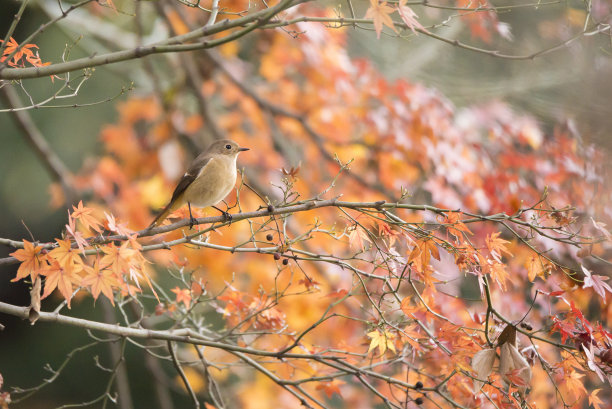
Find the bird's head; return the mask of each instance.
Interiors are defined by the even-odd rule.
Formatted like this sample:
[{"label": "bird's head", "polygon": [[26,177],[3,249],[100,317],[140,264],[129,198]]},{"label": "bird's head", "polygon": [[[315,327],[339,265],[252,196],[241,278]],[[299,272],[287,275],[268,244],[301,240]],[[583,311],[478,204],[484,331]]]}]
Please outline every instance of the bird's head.
[{"label": "bird's head", "polygon": [[229,156],[236,155],[241,152],[249,150],[249,148],[240,147],[237,142],[227,139],[219,140],[212,143],[208,149],[208,152],[212,154],[229,155]]}]

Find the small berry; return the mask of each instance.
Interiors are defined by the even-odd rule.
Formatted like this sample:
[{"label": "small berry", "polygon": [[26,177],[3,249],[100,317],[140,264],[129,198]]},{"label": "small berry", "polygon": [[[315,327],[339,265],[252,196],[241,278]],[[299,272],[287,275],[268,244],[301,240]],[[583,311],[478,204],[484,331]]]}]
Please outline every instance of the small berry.
[{"label": "small berry", "polygon": [[419,397],[415,399],[415,403],[418,405],[424,404],[423,403],[423,399],[420,397]]},{"label": "small berry", "polygon": [[283,264],[284,265],[288,265],[289,261],[286,257],[285,260],[284,258],[282,262]]},{"label": "small berry", "polygon": [[270,213],[274,211],[274,206],[270,204],[270,205],[267,206],[267,211]]},{"label": "small berry", "polygon": [[423,384],[421,381],[417,381],[415,385],[415,389],[422,389],[424,385]]},{"label": "small berry", "polygon": [[272,241],[273,239],[273,235],[271,234],[267,234],[266,236],[266,240],[268,241]]},{"label": "small berry", "polygon": [[274,255],[274,259],[276,260],[280,260],[281,256],[281,254],[277,252],[275,252]]}]

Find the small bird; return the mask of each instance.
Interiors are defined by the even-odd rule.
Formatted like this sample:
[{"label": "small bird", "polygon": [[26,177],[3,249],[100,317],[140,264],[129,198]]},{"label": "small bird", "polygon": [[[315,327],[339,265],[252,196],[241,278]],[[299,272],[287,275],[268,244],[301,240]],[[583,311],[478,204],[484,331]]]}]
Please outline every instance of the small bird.
[{"label": "small bird", "polygon": [[202,208],[211,206],[222,212],[228,220],[232,216],[214,206],[220,202],[234,189],[237,176],[236,163],[238,153],[249,150],[249,148],[240,147],[235,141],[225,139],[214,142],[192,162],[186,173],[182,177],[174,191],[170,201],[153,221],[149,227],[149,229],[158,225],[167,218],[169,214],[186,204],[189,206],[190,222],[190,229],[196,222],[191,213],[191,205]]}]

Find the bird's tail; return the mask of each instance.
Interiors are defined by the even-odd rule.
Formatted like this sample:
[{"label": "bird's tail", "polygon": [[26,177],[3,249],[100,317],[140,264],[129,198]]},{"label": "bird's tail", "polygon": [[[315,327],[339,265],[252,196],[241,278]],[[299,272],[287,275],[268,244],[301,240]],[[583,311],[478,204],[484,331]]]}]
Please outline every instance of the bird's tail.
[{"label": "bird's tail", "polygon": [[159,225],[175,210],[179,207],[180,207],[178,202],[177,204],[177,201],[171,201],[171,202],[167,204],[164,208],[156,217],[152,222],[147,229],[150,229]]}]

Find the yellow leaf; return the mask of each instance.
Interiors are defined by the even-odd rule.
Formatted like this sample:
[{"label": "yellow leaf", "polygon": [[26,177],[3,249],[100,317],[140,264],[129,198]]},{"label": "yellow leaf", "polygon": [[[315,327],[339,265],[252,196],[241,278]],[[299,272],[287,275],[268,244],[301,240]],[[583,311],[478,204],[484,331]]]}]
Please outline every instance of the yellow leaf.
[{"label": "yellow leaf", "polygon": [[396,352],[393,340],[396,336],[388,331],[381,332],[376,330],[367,334],[368,337],[372,338],[368,351],[369,352],[378,347],[381,355],[383,355],[387,349],[393,350],[391,351]]}]

